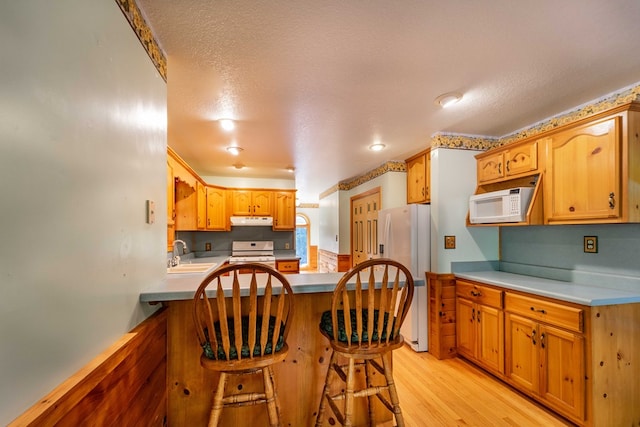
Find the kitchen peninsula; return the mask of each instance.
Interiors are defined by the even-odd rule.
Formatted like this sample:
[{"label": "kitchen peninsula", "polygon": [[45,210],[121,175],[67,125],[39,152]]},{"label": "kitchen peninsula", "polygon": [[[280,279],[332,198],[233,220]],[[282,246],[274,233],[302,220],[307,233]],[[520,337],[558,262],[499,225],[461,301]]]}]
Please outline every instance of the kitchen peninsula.
[{"label": "kitchen peninsula", "polygon": [[[282,412],[281,417],[283,425],[307,426],[313,424],[330,357],[330,347],[318,329],[321,313],[330,308],[332,293],[337,283],[344,273],[320,273],[316,274],[292,274],[286,275],[294,292],[294,313],[292,326],[288,337],[289,353],[284,362],[274,368],[275,379]],[[212,401],[212,395],[217,383],[217,376],[202,369],[199,362],[201,349],[197,342],[192,316],[192,299],[196,289],[207,274],[225,261],[226,257],[196,258],[191,262],[204,262],[213,264],[209,270],[200,273],[168,274],[165,281],[142,292],[139,297],[142,303],[162,304],[168,308],[167,313],[168,425],[206,425]],[[222,425],[267,425],[266,409],[262,405],[245,408],[241,411],[224,411],[221,420]],[[262,383],[249,374],[238,379],[230,378],[227,387],[241,387],[246,390]],[[356,406],[358,416],[366,416],[366,405]],[[390,414],[381,406],[375,411],[381,416]],[[415,286],[425,286],[425,281],[416,279]]]}]

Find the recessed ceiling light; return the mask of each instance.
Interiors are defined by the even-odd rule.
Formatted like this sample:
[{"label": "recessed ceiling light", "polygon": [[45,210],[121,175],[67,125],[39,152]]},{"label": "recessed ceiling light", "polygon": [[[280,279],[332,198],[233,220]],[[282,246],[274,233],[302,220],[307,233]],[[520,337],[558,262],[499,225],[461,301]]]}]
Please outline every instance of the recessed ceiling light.
[{"label": "recessed ceiling light", "polygon": [[375,143],[371,145],[370,144],[369,149],[372,151],[380,151],[384,149],[385,148],[385,144],[379,143]]},{"label": "recessed ceiling light", "polygon": [[286,168],[287,171],[293,173],[295,170],[296,169],[292,166],[290,166]]},{"label": "recessed ceiling light", "polygon": [[241,147],[233,146],[229,146],[231,147],[227,147],[226,150],[233,155],[237,156],[243,150]]},{"label": "recessed ceiling light", "polygon": [[439,96],[434,100],[435,104],[441,106],[442,108],[446,108],[458,102],[462,99],[462,94],[455,92],[449,92]]},{"label": "recessed ceiling light", "polygon": [[220,118],[219,123],[223,130],[229,132],[235,129],[235,122],[231,119],[221,119]]},{"label": "recessed ceiling light", "polygon": [[233,164],[233,166],[234,168],[239,170],[244,168],[245,166],[244,164],[240,163],[235,163],[237,164]]}]

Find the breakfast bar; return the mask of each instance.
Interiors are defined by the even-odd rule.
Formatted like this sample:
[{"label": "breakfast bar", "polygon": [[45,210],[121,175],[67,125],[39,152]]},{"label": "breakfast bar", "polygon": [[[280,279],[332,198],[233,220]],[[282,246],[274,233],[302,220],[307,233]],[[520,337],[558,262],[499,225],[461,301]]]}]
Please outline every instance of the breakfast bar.
[{"label": "breakfast bar", "polygon": [[[313,425],[330,357],[330,349],[328,343],[318,330],[321,313],[330,308],[332,293],[343,273],[319,273],[315,274],[291,274],[287,276],[294,293],[294,315],[288,339],[289,353],[283,363],[274,368],[275,379],[281,408],[282,425],[301,426]],[[211,264],[207,270],[192,273],[168,274],[166,281],[143,291],[140,296],[140,302],[167,306],[168,425],[205,425],[211,408],[212,396],[217,383],[217,375],[203,370],[200,365],[199,359],[202,351],[198,343],[192,317],[192,299],[195,291],[206,275],[225,260],[201,258],[193,261]],[[221,425],[268,425],[267,412],[262,405],[235,410],[223,411]],[[237,379],[231,378],[226,387],[241,387],[245,391],[262,384],[254,376],[248,375]],[[358,417],[366,417],[366,406],[363,401],[361,406],[355,408]],[[382,420],[391,415],[380,405],[376,412]],[[425,286],[424,280],[415,280],[415,286]],[[334,420],[329,419],[327,425]]]}]

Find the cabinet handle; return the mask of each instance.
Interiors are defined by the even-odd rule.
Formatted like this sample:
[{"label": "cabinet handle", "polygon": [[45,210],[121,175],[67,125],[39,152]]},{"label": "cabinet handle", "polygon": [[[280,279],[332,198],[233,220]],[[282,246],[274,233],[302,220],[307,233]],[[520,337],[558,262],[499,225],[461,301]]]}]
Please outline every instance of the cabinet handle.
[{"label": "cabinet handle", "polygon": [[545,338],[545,334],[543,332],[540,337],[540,340],[541,348],[545,348],[545,344],[544,342]]},{"label": "cabinet handle", "polygon": [[476,315],[476,311],[475,309],[476,308],[472,309],[472,322],[475,321]]},{"label": "cabinet handle", "polygon": [[506,171],[509,172],[510,170],[509,165],[510,167],[510,161],[509,159],[506,163]]},{"label": "cabinet handle", "polygon": [[610,209],[614,209],[615,207],[615,196],[613,192],[612,191],[609,195],[609,201],[608,199]]},{"label": "cabinet handle", "polygon": [[482,296],[481,292],[477,292],[472,290],[471,292],[470,292],[472,296],[477,297]]},{"label": "cabinet handle", "polygon": [[477,318],[477,322],[480,323],[481,319],[481,313],[478,309]]},{"label": "cabinet handle", "polygon": [[502,166],[501,162],[499,163],[498,164],[498,173],[501,174],[502,174],[501,169],[501,164]]},{"label": "cabinet handle", "polygon": [[530,310],[536,312],[538,312],[542,314],[546,314],[546,311],[543,309],[534,309],[536,308],[532,306],[531,308],[530,306]]},{"label": "cabinet handle", "polygon": [[532,344],[535,346],[537,344],[535,336],[536,336],[536,330],[534,329],[533,328],[531,336],[532,338]]}]

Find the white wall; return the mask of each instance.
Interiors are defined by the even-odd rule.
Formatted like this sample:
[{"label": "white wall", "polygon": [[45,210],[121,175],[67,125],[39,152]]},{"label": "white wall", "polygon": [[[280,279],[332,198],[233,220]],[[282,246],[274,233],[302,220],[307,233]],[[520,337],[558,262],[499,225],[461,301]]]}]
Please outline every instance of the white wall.
[{"label": "white wall", "polygon": [[[0,195],[2,199],[0,259],[0,425],[7,424],[150,314],[149,308],[138,303],[139,290],[163,280],[166,243],[166,86],[114,1],[92,0],[31,0],[0,3],[0,162]],[[157,215],[154,225],[145,224],[145,200],[155,200]]]},{"label": "white wall", "polygon": [[320,209],[319,222],[319,249],[329,251],[337,254],[339,250],[339,244],[338,240],[339,232],[339,227],[340,207],[339,198],[340,192],[336,191],[319,200]]},{"label": "white wall", "polygon": [[[451,262],[458,261],[475,261],[498,260],[498,227],[465,227],[469,196],[475,192],[476,184],[476,164],[475,155],[478,151],[441,148],[431,149],[431,204],[432,208],[431,253],[431,271],[438,273],[451,273]],[[444,236],[456,236],[456,249],[444,249]]]}]

